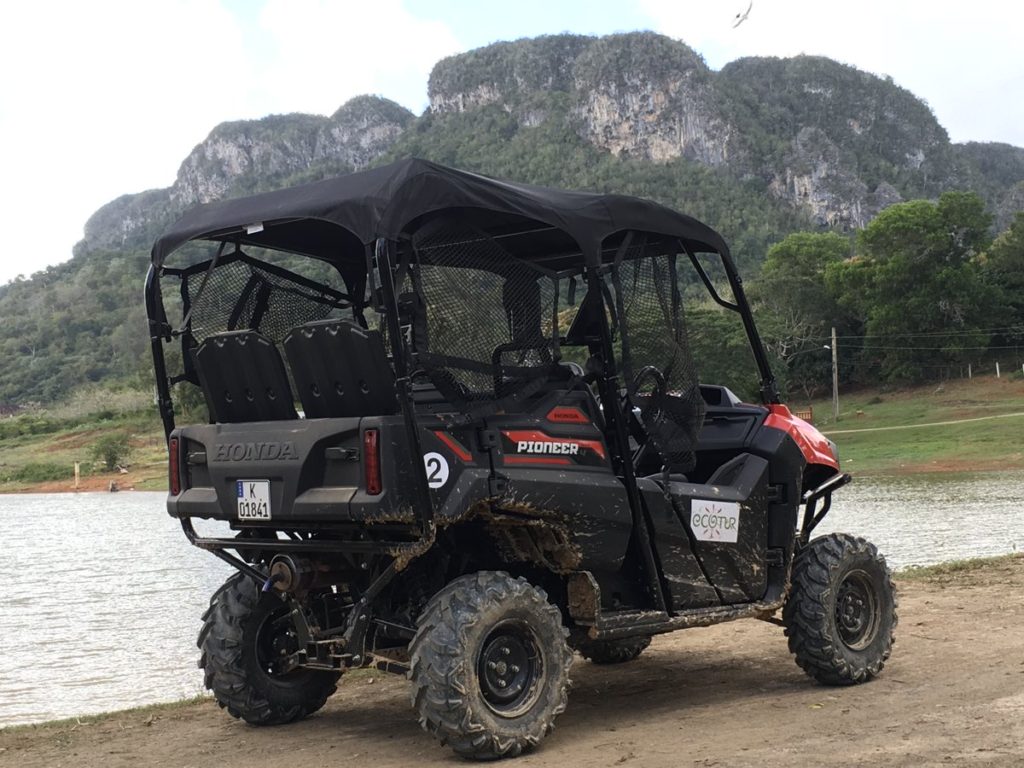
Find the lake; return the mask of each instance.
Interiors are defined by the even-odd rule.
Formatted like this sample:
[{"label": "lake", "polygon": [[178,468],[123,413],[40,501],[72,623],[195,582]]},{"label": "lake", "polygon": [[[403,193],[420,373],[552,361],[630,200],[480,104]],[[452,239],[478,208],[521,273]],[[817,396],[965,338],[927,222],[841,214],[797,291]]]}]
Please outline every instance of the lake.
[{"label": "lake", "polygon": [[[190,546],[176,521],[166,516],[163,493],[122,493],[112,494],[0,495],[0,522],[10,544],[3,559],[6,588],[0,597],[0,634],[6,646],[0,657],[0,726],[74,716],[184,698],[203,692],[195,641],[201,615],[212,593],[232,571],[226,564]],[[880,547],[893,568],[1016,551],[1024,542],[1024,472],[913,476],[860,480],[841,490],[820,531],[842,530],[868,537]]]}]

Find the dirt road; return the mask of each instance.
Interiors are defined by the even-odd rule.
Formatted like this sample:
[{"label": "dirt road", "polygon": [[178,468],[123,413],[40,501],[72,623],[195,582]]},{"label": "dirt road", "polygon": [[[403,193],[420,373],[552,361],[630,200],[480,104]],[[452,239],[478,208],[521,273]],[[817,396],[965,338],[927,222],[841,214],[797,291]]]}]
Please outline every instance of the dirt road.
[{"label": "dirt road", "polygon": [[[580,660],[575,667],[569,708],[540,749],[509,764],[519,767],[560,766],[855,766],[1024,765],[1024,561],[1024,557],[949,576],[900,582],[900,622],[894,655],[879,680],[856,688],[834,689],[816,685],[799,671],[787,652],[781,628],[751,620],[660,637],[638,661],[618,667],[595,667]],[[248,768],[279,765],[310,767],[371,764],[377,768],[465,764],[420,731],[410,708],[405,683],[399,678],[361,673],[347,680],[321,713],[300,724],[261,730],[236,722],[207,702],[155,713],[121,713],[87,725],[64,724],[0,731],[0,765],[114,768],[148,766]]]}]

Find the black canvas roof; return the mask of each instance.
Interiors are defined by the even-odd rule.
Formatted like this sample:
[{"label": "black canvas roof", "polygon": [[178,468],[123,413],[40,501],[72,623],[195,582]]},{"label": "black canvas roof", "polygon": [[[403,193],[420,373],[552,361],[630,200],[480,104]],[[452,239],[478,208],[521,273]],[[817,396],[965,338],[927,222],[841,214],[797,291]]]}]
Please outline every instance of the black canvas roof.
[{"label": "black canvas roof", "polygon": [[[417,159],[406,159],[381,167],[263,194],[201,205],[185,213],[153,244],[152,261],[158,268],[174,250],[190,240],[222,240],[283,250],[329,260],[347,254],[361,258],[364,246],[379,238],[398,239],[430,214],[471,209],[487,234],[531,233],[531,247],[554,246],[584,254],[590,260],[599,260],[602,246],[610,236],[632,229],[681,240],[693,251],[728,253],[724,241],[713,229],[692,218],[651,201],[621,195],[574,192],[498,180]],[[529,252],[517,254],[529,259]]]}]

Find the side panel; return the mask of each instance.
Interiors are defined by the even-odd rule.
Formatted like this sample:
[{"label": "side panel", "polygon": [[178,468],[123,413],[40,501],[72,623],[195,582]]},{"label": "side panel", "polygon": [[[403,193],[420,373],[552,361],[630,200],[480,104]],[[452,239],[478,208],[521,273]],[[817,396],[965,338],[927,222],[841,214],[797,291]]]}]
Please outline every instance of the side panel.
[{"label": "side panel", "polygon": [[695,542],[696,553],[703,569],[719,593],[724,604],[742,603],[762,599],[767,589],[766,567],[768,542],[769,469],[765,459],[749,454],[743,454],[722,468],[719,478],[706,485],[677,482],[670,482],[671,499],[676,512]]},{"label": "side panel", "polygon": [[659,483],[647,478],[639,478],[638,486],[654,527],[654,543],[669,592],[668,598],[671,609],[676,611],[691,608],[704,607],[721,604],[718,595],[706,578],[693,552],[688,532]]},{"label": "side panel", "polygon": [[538,400],[530,413],[492,416],[487,423],[499,442],[492,450],[494,471],[499,482],[506,486],[497,504],[521,510],[526,514],[556,514],[564,519],[580,555],[580,568],[592,571],[599,581],[622,568],[632,532],[632,516],[626,492],[621,480],[613,473],[603,436],[595,421],[599,416],[592,398],[583,392],[559,392]]},{"label": "side panel", "polygon": [[419,458],[424,464],[436,519],[439,525],[444,525],[445,521],[459,518],[477,502],[489,496],[491,470],[489,454],[479,444],[479,439],[474,429],[449,425],[436,416],[421,414],[418,418],[420,429],[420,439],[423,456]]}]

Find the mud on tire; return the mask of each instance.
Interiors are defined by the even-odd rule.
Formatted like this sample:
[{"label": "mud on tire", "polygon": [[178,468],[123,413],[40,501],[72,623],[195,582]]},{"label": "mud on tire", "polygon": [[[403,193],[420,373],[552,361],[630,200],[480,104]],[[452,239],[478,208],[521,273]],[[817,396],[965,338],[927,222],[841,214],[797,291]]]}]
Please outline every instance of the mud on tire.
[{"label": "mud on tire", "polygon": [[536,745],[552,729],[554,719],[566,709],[572,653],[566,642],[567,633],[559,609],[549,602],[544,591],[506,573],[485,571],[455,579],[430,600],[418,620],[418,629],[410,646],[413,699],[422,727],[463,757],[486,759],[515,756]]},{"label": "mud on tire", "polygon": [[801,668],[819,682],[832,685],[844,685],[866,682],[879,674],[890,655],[897,621],[897,601],[891,575],[884,558],[870,542],[845,534],[833,534],[813,540],[797,557],[793,566],[791,592],[782,612],[789,648]]},{"label": "mud on tire", "polygon": [[289,642],[284,622],[288,622],[286,605],[274,595],[261,593],[252,579],[239,573],[232,576],[213,596],[203,618],[203,625],[197,644],[202,651],[199,665],[204,671],[204,683],[213,693],[220,706],[232,715],[254,725],[274,725],[292,722],[319,710],[336,689],[337,673],[304,669],[296,669],[281,675],[272,674],[270,667],[274,650]]},{"label": "mud on tire", "polygon": [[629,638],[630,639],[596,641],[586,637],[576,638],[573,644],[576,650],[586,659],[595,664],[603,665],[624,663],[636,659],[651,643],[651,637]]}]

